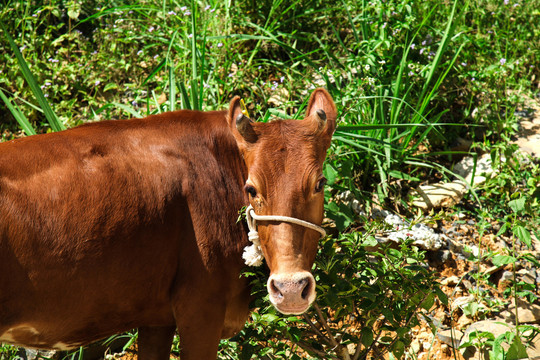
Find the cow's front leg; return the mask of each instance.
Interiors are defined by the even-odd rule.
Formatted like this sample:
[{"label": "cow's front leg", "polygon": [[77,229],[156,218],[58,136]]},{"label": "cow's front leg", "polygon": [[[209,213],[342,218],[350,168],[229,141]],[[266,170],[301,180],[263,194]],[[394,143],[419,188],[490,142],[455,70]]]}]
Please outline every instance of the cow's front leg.
[{"label": "cow's front leg", "polygon": [[177,326],[180,339],[180,358],[183,360],[216,360],[218,348],[223,328],[225,316],[225,306],[213,297],[205,300],[199,299],[191,302],[190,306],[178,306],[175,310],[175,317],[177,321]]},{"label": "cow's front leg", "polygon": [[168,360],[170,357],[171,347],[176,327],[174,326],[167,327],[142,327],[138,329],[138,355],[140,360]]}]

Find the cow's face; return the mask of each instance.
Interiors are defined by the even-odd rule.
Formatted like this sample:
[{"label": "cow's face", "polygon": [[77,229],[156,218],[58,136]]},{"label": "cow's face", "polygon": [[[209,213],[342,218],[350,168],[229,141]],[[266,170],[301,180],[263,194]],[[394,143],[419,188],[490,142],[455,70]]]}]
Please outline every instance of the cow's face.
[{"label": "cow's face", "polygon": [[[324,186],[326,181],[322,173],[323,163],[335,129],[337,112],[333,100],[324,89],[317,89],[311,96],[308,104],[306,116],[303,120],[280,120],[267,123],[255,123],[242,116],[238,98],[233,99],[229,111],[229,120],[248,169],[248,178],[244,188],[257,215],[275,215],[292,217],[320,225],[323,218]],[[275,221],[258,222],[258,228],[262,250],[271,272],[267,285],[271,302],[283,314],[299,314],[306,311],[315,298],[315,281],[310,271],[317,251],[318,241],[321,235],[316,231],[297,224]]]}]

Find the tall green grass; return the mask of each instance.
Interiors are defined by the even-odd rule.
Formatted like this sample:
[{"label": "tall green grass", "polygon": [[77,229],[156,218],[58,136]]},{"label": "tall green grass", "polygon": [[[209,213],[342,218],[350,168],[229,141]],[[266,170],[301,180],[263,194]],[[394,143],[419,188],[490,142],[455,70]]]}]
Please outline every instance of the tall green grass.
[{"label": "tall green grass", "polygon": [[[45,97],[21,53],[18,47],[2,22],[0,22],[0,27],[8,41],[12,51],[16,58],[21,72],[26,80],[47,120],[53,131],[65,130],[65,127],[52,109]],[[30,135],[35,133],[30,124],[18,107],[14,107],[4,93],[0,92],[0,96],[21,126],[26,133]]]}]

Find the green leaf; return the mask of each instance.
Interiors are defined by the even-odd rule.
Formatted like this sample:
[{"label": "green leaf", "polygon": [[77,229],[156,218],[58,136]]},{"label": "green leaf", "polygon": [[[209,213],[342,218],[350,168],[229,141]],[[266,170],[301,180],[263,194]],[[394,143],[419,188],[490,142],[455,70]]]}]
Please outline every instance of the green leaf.
[{"label": "green leaf", "polygon": [[279,319],[279,316],[278,316],[274,314],[265,314],[261,316],[261,321],[267,323],[271,323]]},{"label": "green leaf", "polygon": [[35,135],[36,133],[32,126],[28,120],[20,110],[17,105],[13,105],[7,96],[3,92],[0,88],[0,97],[4,102],[18,123],[25,133],[27,135]]},{"label": "green leaf", "polygon": [[509,255],[495,255],[491,260],[494,266],[500,266],[508,264],[512,264],[516,262],[518,260],[514,257]]},{"label": "green leaf", "polygon": [[105,92],[112,89],[117,89],[119,88],[117,84],[115,83],[109,83],[106,85],[105,86],[103,91]]},{"label": "green leaf", "polygon": [[515,336],[513,341],[508,350],[506,358],[508,360],[512,360],[525,359],[529,358],[526,349],[525,345],[520,340],[519,336]]},{"label": "green leaf", "polygon": [[522,226],[520,225],[515,225],[513,229],[513,233],[517,238],[528,246],[530,249],[532,245],[532,241],[530,232]]},{"label": "green leaf", "polygon": [[368,327],[363,327],[361,331],[361,342],[365,347],[369,347],[373,342],[374,338],[372,329]]},{"label": "green leaf", "polygon": [[511,209],[516,213],[521,213],[525,208],[525,200],[527,200],[523,197],[521,197],[521,198],[509,201],[508,204]]},{"label": "green leaf", "polygon": [[435,298],[435,294],[433,293],[432,293],[427,296],[427,297],[421,304],[420,306],[424,309],[428,311],[431,309],[434,303]]},{"label": "green leaf", "polygon": [[434,290],[437,296],[442,303],[447,306],[448,304],[448,297],[438,286],[434,288]]},{"label": "green leaf", "polygon": [[403,172],[396,170],[392,170],[388,172],[388,174],[389,176],[397,179],[401,179],[411,181],[420,181],[420,179],[416,177],[412,176],[409,175]]},{"label": "green leaf", "polygon": [[323,172],[325,177],[326,177],[328,185],[330,185],[334,184],[335,181],[338,174],[338,173],[331,165],[327,163],[324,168]]}]

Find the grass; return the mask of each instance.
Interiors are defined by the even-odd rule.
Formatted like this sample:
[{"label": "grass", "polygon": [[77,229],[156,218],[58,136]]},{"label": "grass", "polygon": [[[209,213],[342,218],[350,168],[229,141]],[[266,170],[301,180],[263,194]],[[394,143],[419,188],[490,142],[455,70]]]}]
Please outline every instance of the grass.
[{"label": "grass", "polygon": [[[417,212],[408,205],[408,191],[426,180],[435,181],[451,176],[451,165],[462,155],[490,152],[501,173],[468,195],[478,209],[470,215],[480,220],[501,218],[509,235],[515,227],[525,230],[512,235],[527,243],[526,233],[537,231],[539,174],[536,165],[507,164],[500,159],[514,157],[515,148],[507,144],[518,126],[513,111],[520,106],[518,94],[534,96],[540,75],[538,9],[534,1],[471,0],[462,2],[396,0],[342,1],[333,4],[320,0],[295,1],[269,0],[254,2],[183,1],[129,0],[73,2],[54,0],[45,2],[9,1],[0,8],[0,128],[3,140],[75,126],[88,121],[143,116],[183,108],[203,110],[221,109],[233,95],[242,95],[252,116],[266,122],[274,117],[299,118],[310,90],[320,85],[328,88],[340,110],[340,121],[324,171],[328,179],[326,212],[342,233],[323,246],[317,264],[320,277],[334,283],[359,271],[343,260],[346,253],[368,267],[365,248],[373,239],[358,235],[358,228],[368,235],[380,225],[369,223],[337,198],[346,191],[363,200],[362,206],[368,214],[375,205],[413,216]],[[381,266],[373,269],[373,273],[390,277],[376,292],[359,295],[357,291],[328,289],[321,289],[321,313],[312,313],[309,319],[283,319],[261,304],[261,311],[254,316],[241,341],[222,343],[221,358],[233,359],[255,352],[262,358],[286,356],[293,349],[301,349],[321,359],[321,350],[339,358],[348,358],[343,349],[347,342],[357,344],[355,358],[367,358],[369,351],[404,353],[410,341],[406,332],[428,300],[444,301],[436,286],[421,285],[425,299],[412,296],[419,289],[410,282],[401,300],[386,295],[399,290],[400,282],[391,279],[413,279],[418,272],[399,269],[400,261],[422,264],[423,255],[407,247],[391,258],[381,256]],[[322,324],[348,318],[353,308],[365,306],[371,296],[388,305],[383,326],[393,330],[388,334],[351,331],[357,326],[367,329],[377,319],[368,310],[355,315],[362,321],[341,330],[350,337],[343,338],[329,332],[321,339],[299,338],[299,330],[313,320]],[[528,204],[517,212],[507,206],[521,194]],[[455,151],[453,144],[463,138],[474,144],[469,150]],[[253,274],[256,287],[263,283],[264,274]],[[3,357],[12,358],[11,347],[0,348]],[[379,278],[363,273],[363,280],[370,284]],[[333,338],[339,347],[323,345]],[[517,259],[519,255],[514,252],[502,255]],[[514,287],[513,296],[526,290]],[[347,250],[335,254],[333,246]],[[332,308],[341,308],[342,314],[333,313]]]}]

